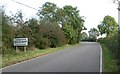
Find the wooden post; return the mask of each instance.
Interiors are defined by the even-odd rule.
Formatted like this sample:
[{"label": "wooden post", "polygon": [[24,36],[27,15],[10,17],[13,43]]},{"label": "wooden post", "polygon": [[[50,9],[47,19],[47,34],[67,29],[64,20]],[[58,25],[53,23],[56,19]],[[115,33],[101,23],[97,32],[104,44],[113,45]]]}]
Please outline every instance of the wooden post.
[{"label": "wooden post", "polygon": [[26,45],[24,48],[24,52],[26,53]]},{"label": "wooden post", "polygon": [[15,49],[17,54],[18,51],[17,47],[17,45]]}]

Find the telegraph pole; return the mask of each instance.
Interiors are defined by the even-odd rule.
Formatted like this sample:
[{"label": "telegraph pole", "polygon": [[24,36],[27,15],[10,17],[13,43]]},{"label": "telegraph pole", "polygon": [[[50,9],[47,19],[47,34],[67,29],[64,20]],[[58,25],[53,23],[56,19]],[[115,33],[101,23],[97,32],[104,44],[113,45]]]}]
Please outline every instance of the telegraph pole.
[{"label": "telegraph pole", "polygon": [[[120,46],[119,40],[120,42],[120,1],[118,0],[117,0],[118,2],[118,49],[120,49],[119,45]],[[116,51],[118,52],[118,62],[117,63],[118,65],[119,67],[120,66],[120,59],[119,61],[120,57],[120,53],[119,55],[120,51],[120,50]],[[118,71],[120,70],[120,68],[118,67]]]},{"label": "telegraph pole", "polygon": [[[119,40],[120,42],[120,1],[118,1],[118,49],[119,49],[120,49],[119,45],[120,46]],[[120,50],[119,50],[118,51],[118,66],[120,66],[120,59],[119,61],[120,57],[120,53],[119,55],[120,51]],[[120,69],[120,67],[118,67],[118,72]]]},{"label": "telegraph pole", "polygon": [[118,0],[113,0],[113,4],[114,3],[118,4],[118,9],[117,7],[118,11],[118,30],[120,33],[120,1]]},{"label": "telegraph pole", "polygon": [[[118,1],[118,49],[120,49],[120,1]],[[120,69],[120,50],[118,50],[118,72]]]},{"label": "telegraph pole", "polygon": [[118,29],[120,33],[120,1],[118,1]]},{"label": "telegraph pole", "polygon": [[[118,49],[120,49],[119,45],[120,47],[120,42],[119,44],[120,40],[120,1],[118,0],[114,0],[114,4],[115,3],[117,2],[118,6],[117,10],[118,8]],[[117,50],[118,54],[118,55],[117,59],[118,57],[117,65],[120,66],[120,59],[119,61],[120,57],[120,53],[119,55],[120,51],[120,50]],[[119,66],[118,68],[118,72],[120,70]]]}]

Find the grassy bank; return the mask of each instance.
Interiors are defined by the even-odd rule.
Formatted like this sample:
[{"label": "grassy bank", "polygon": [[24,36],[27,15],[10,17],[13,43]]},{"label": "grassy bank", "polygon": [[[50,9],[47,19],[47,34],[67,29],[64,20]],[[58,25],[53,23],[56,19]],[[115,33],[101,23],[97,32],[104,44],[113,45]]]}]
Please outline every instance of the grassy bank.
[{"label": "grassy bank", "polygon": [[73,45],[65,45],[61,47],[53,48],[44,49],[40,50],[42,49],[37,49],[33,51],[31,50],[30,52],[30,50],[26,52],[26,55],[24,52],[20,52],[16,54],[8,54],[3,56],[2,59],[2,67],[4,67],[14,64],[27,60],[40,56],[48,54],[59,50],[63,50],[63,49],[75,46],[79,45],[77,44]]},{"label": "grassy bank", "polygon": [[0,53],[0,69],[2,66],[2,55]]},{"label": "grassy bank", "polygon": [[103,68],[104,70],[102,71],[107,72],[114,72],[118,71],[117,61],[112,58],[114,58],[111,53],[109,49],[106,47],[104,46],[106,45],[101,44],[103,51]]}]

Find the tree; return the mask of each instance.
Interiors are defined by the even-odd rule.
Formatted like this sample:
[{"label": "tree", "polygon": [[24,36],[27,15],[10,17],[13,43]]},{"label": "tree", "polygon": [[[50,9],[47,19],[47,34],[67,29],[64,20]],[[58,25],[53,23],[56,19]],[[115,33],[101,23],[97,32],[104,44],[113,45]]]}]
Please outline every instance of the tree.
[{"label": "tree", "polygon": [[41,20],[46,20],[46,22],[52,22],[56,21],[55,15],[57,8],[57,7],[54,3],[46,2],[45,5],[44,3],[41,9],[42,10],[39,10],[37,14]]},{"label": "tree", "polygon": [[13,40],[15,32],[15,31],[13,27],[13,26],[10,25],[10,21],[9,18],[5,13],[5,11],[3,11],[2,14],[2,53],[5,54],[9,52],[13,52],[14,51],[9,49],[12,48],[13,48]]},{"label": "tree", "polygon": [[51,22],[53,23],[50,22],[48,23],[42,23],[36,27],[37,29],[35,36],[35,43],[36,47],[41,48],[53,47],[51,48],[56,47],[57,47],[65,44],[66,40],[65,39],[64,33],[62,31],[59,26],[56,25],[56,23]]},{"label": "tree", "polygon": [[16,23],[17,27],[18,28],[22,28],[27,22],[28,24],[28,21],[24,21],[23,19],[23,15],[22,11],[18,11],[17,13],[12,15],[10,18],[11,23],[14,24]]},{"label": "tree", "polygon": [[99,30],[101,35],[104,34],[106,34],[108,37],[111,33],[112,34],[117,31],[117,24],[114,18],[108,15],[106,16],[105,16],[101,24],[99,26],[98,24],[98,28]]},{"label": "tree", "polygon": [[82,32],[81,35],[81,40],[88,40],[89,37],[86,32]]},{"label": "tree", "polygon": [[2,42],[1,44],[2,40],[2,8],[4,7],[0,6],[0,53],[1,55],[2,47]]},{"label": "tree", "polygon": [[99,37],[99,31],[95,28],[91,28],[89,32],[89,38],[94,41],[96,41],[97,37],[98,35]]},{"label": "tree", "polygon": [[[59,8],[56,6],[56,4],[53,3],[47,2],[45,4],[44,3],[42,7],[41,10],[39,10],[37,14],[39,17],[40,18],[40,22],[42,22],[42,23],[46,23],[47,25],[48,23],[54,23],[50,25],[53,25],[54,24],[54,25],[60,26],[61,25],[61,28],[64,32],[68,41],[67,42],[71,44],[73,43],[76,43],[79,42],[80,39],[80,34],[82,30],[85,28],[83,24],[84,24],[84,20],[80,17],[80,15],[79,15],[79,10],[77,10],[77,7],[72,7],[72,6],[67,5],[62,8]],[[70,29],[68,29],[68,26]],[[55,22],[56,24],[54,24]]]},{"label": "tree", "polygon": [[[68,40],[72,40],[72,41],[70,41],[71,43],[72,41],[76,43],[78,43],[80,39],[80,34],[83,29],[84,26],[83,24],[84,24],[84,20],[80,17],[80,15],[79,15],[79,10],[77,10],[77,7],[74,7],[67,5],[63,7],[63,10],[65,14],[65,16],[64,16],[64,21],[62,21],[64,23],[62,26],[63,27],[63,30],[65,32],[65,35],[66,33],[69,33],[69,34],[66,35],[69,36],[68,38],[71,38],[70,36],[70,33],[69,32],[73,33],[74,30],[74,36],[73,36],[74,38]],[[68,31],[66,32],[66,30],[65,29],[67,29],[67,27],[71,27],[71,30],[69,30],[69,32]],[[75,40],[73,41],[73,39]],[[67,25],[67,27],[66,26]]]},{"label": "tree", "polygon": [[63,9],[64,8],[57,8],[55,15],[56,19],[58,24],[63,28],[63,24],[64,26],[66,22],[65,23],[65,19],[64,19],[66,14],[65,13]]},{"label": "tree", "polygon": [[68,44],[72,44],[76,43],[77,35],[78,35],[76,31],[75,33],[75,31],[71,25],[65,25],[63,28],[64,33]]}]

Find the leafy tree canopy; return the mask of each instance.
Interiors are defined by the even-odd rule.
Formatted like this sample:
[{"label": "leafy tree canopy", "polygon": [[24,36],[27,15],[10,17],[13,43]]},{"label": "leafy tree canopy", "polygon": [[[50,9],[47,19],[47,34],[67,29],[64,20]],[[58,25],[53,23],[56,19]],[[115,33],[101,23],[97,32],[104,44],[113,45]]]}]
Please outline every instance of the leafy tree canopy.
[{"label": "leafy tree canopy", "polygon": [[117,31],[117,24],[114,18],[108,15],[107,16],[106,15],[100,25],[98,25],[98,29],[99,29],[101,35],[104,34],[108,35],[107,36]]}]

